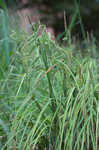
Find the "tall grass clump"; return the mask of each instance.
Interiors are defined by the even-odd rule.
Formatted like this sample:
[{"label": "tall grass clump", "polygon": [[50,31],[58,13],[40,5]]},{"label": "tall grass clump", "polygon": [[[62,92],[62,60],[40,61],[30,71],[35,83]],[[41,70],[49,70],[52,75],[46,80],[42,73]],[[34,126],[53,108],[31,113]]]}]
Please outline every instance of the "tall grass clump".
[{"label": "tall grass clump", "polygon": [[[0,81],[0,148],[3,150],[70,150],[98,150],[99,146],[99,70],[98,59],[92,58],[90,54],[91,49],[90,46],[87,49],[89,53],[84,58],[80,51],[79,47],[74,48],[74,45],[64,46],[66,47],[61,47],[54,41],[52,41],[44,26],[36,23],[33,27],[33,34],[29,35],[22,31],[18,34],[14,31],[10,36],[17,44],[16,50],[11,58],[9,70],[5,72],[5,79]],[[95,45],[92,50],[96,50]]]}]

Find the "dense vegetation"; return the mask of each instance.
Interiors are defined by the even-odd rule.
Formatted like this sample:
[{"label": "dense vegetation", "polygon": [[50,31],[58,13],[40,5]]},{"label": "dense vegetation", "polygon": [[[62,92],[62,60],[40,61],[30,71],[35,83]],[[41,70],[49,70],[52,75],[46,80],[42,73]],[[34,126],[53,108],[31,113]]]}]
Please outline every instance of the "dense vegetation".
[{"label": "dense vegetation", "polygon": [[7,14],[2,11],[1,14],[2,26],[0,26],[0,32],[2,32],[2,37],[0,37],[0,149],[3,150],[72,150],[99,150],[99,67],[98,48],[95,43],[95,38],[92,36],[87,36],[85,42],[77,41],[77,43],[73,43],[73,39],[70,35],[70,30],[68,30],[63,40],[63,44],[59,46],[59,45],[56,41],[52,41],[49,34],[46,31],[46,26],[39,24],[35,24],[33,27],[33,33],[30,35],[24,31],[16,30],[9,29],[7,18]]}]

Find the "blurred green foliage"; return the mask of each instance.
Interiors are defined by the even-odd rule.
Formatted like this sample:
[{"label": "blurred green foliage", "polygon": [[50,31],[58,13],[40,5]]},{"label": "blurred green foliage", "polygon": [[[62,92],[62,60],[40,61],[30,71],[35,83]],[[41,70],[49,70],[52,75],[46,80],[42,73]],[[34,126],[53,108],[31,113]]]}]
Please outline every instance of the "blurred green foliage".
[{"label": "blurred green foliage", "polygon": [[[18,8],[34,7],[34,3],[35,5],[39,5],[39,9],[41,5],[46,6],[46,9],[42,10],[40,10],[40,13],[47,15],[47,14],[52,17],[52,18],[51,25],[55,28],[56,32],[57,30],[62,32],[63,30],[64,32],[64,26],[63,15],[64,9],[66,12],[66,16],[67,24],[71,23],[70,22],[70,19],[73,14],[74,14],[75,10],[75,2],[76,0],[61,0],[63,1],[57,0],[27,0],[27,4],[22,4],[22,1],[18,0],[6,0],[8,7],[14,7],[14,6]],[[82,0],[78,0],[77,1],[79,4],[80,13],[82,18],[82,23],[83,21],[85,31],[87,31],[91,32],[93,29],[95,36],[99,38],[99,19],[99,2],[96,0],[87,0],[80,1]],[[74,34],[75,33],[81,32],[81,30],[80,26],[77,19],[75,26]],[[47,20],[45,19],[42,20],[46,22],[44,22],[42,23],[48,24],[48,20],[51,20],[51,19],[48,18]],[[61,16],[62,17],[57,17],[57,14]]]},{"label": "blurred green foliage", "polygon": [[1,36],[0,39],[0,46],[1,44],[0,51],[0,58],[1,56],[0,63],[0,70],[4,69],[4,70],[9,66],[10,62],[9,49],[8,34],[8,15],[5,3],[4,1],[0,0],[0,5],[2,9],[1,8],[0,14],[0,18],[1,22],[0,31]]},{"label": "blurred green foliage", "polygon": [[[71,22],[71,18],[72,18],[75,12],[76,7],[75,6],[75,2],[77,1],[79,5],[80,15],[84,27],[83,29],[86,33],[88,31],[89,33],[93,31],[96,38],[99,38],[99,18],[99,2],[96,0],[82,0],[84,1],[78,0],[61,0],[63,1],[57,0],[27,0],[27,3],[23,4],[22,1],[18,0],[5,0],[6,3],[9,8],[16,8],[15,10],[16,12],[16,9],[30,8],[35,6],[38,5],[39,5],[40,13],[41,13],[46,16],[44,17],[46,18],[41,19],[41,22],[47,25],[55,27],[54,28],[56,33],[60,33],[64,32],[64,10],[66,13],[66,18],[67,26],[69,26]],[[72,27],[72,32],[75,36],[79,34],[80,38],[83,36],[79,33],[82,33],[82,29],[80,23],[79,16],[78,17],[75,22],[73,29]],[[43,6],[46,8],[42,9],[42,7]],[[3,2],[2,0],[0,1]]]},{"label": "blurred green foliage", "polygon": [[1,0],[0,1],[0,8],[4,9],[5,11],[6,8],[5,1]]}]

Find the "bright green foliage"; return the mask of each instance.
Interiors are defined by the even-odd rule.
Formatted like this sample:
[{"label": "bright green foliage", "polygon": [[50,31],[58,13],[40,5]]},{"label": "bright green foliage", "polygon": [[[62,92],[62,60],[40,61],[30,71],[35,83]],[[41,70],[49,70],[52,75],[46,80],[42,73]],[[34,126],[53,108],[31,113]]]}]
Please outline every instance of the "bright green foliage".
[{"label": "bright green foliage", "polygon": [[6,6],[4,0],[0,0],[0,8],[4,9],[5,10],[6,10]]},{"label": "bright green foliage", "polygon": [[[78,13],[80,18],[79,8],[75,13],[72,21],[65,38],[64,39],[64,45],[60,46],[56,42],[51,40],[49,35],[46,31],[45,26],[36,23],[33,27],[33,34],[29,35],[22,31],[17,32],[15,31],[11,32],[8,37],[8,24],[6,16],[4,11],[2,11],[2,22],[3,26],[2,30],[3,40],[1,36],[0,42],[4,41],[0,48],[1,48],[4,55],[1,55],[1,50],[0,53],[0,112],[0,150],[32,150],[30,149],[39,150],[91,150],[99,150],[98,138],[99,140],[99,59],[97,49],[94,38],[88,41],[84,41],[85,43],[85,47],[78,44],[73,44],[70,32],[74,24],[76,16]],[[11,41],[15,42],[17,46],[11,58],[9,60],[9,36]],[[80,20],[81,27],[83,32],[82,20]],[[9,69],[7,69],[7,65],[9,65]]]},{"label": "bright green foliage", "polygon": [[[79,44],[78,47],[69,42],[66,46],[61,47],[56,43],[50,39],[50,36],[46,32],[46,28],[42,25],[38,24],[33,27],[34,29],[33,34],[29,35],[23,32],[15,32],[10,36],[17,42],[17,48],[11,60],[11,64],[9,70],[4,72],[5,77],[6,78],[0,81],[0,137],[1,135],[0,145],[2,150],[31,150],[29,149],[42,150],[46,149],[49,150],[86,150],[90,149],[94,150],[98,150],[99,126],[99,70],[98,59],[92,58],[91,49],[90,44],[86,50],[86,57],[83,57],[79,49]],[[93,50],[96,51],[95,45],[93,45]],[[42,31],[40,36],[39,34],[39,30]]]}]

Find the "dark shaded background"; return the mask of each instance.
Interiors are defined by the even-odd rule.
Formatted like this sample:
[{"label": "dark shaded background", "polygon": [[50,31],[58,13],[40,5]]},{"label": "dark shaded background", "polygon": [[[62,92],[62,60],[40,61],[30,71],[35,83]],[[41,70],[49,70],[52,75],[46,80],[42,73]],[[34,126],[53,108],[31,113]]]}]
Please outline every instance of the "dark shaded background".
[{"label": "dark shaded background", "polygon": [[[36,6],[39,11],[41,15],[40,21],[45,24],[54,28],[56,35],[64,31],[64,11],[65,9],[66,15],[67,25],[68,27],[71,21],[72,16],[75,10],[74,0],[6,0],[6,3],[9,8],[13,8],[15,12],[17,10],[28,9],[26,8],[30,9]],[[98,40],[99,38],[99,0],[81,0],[80,3],[80,11],[84,27],[86,33],[87,30],[90,34],[91,31],[93,31],[94,35]],[[74,29],[72,30],[72,34],[80,34],[81,31],[79,23],[77,25],[78,20],[77,19]]]}]

